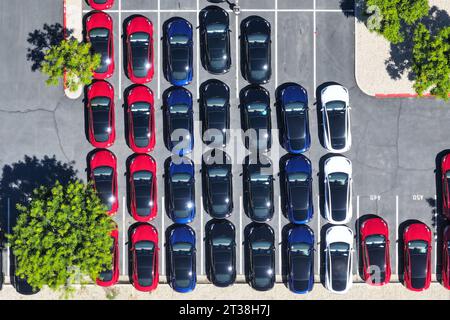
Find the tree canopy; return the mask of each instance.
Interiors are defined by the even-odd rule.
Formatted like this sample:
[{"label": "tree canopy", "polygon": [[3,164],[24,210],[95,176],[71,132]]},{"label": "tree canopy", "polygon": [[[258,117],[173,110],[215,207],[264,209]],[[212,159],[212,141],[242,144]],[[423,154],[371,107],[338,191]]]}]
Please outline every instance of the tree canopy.
[{"label": "tree canopy", "polygon": [[18,215],[17,222],[13,229],[11,234],[7,235],[8,241],[17,260],[16,275],[27,280],[32,287],[40,289],[45,285],[54,290],[62,289],[68,291],[73,283],[82,282],[88,276],[95,280],[103,270],[113,262],[110,250],[112,244],[110,234],[115,227],[112,218],[106,214],[107,210],[91,184],[86,185],[80,181],[74,181],[62,186],[58,181],[52,188],[42,187],[35,189],[28,205],[17,205]]},{"label": "tree canopy", "polygon": [[[427,14],[429,10],[428,0],[366,0],[366,10],[367,12],[377,16],[377,24],[371,24],[371,30],[374,30],[385,37],[389,41],[394,44],[402,42],[404,40],[404,36],[401,31],[402,23],[409,25],[411,25]],[[368,21],[371,21],[370,16]]]},{"label": "tree canopy", "polygon": [[100,65],[101,59],[100,54],[91,54],[91,43],[81,43],[74,39],[69,40],[63,40],[59,43],[50,47],[45,53],[44,60],[41,65],[41,71],[49,77],[46,81],[47,85],[58,85],[60,79],[63,79],[64,75],[64,71],[66,71],[66,79],[67,85],[70,91],[76,91],[80,85],[87,85],[91,84],[93,71]]},{"label": "tree canopy", "polygon": [[450,91],[450,26],[441,29],[434,37],[423,23],[419,23],[414,32],[413,60],[412,69],[415,75],[415,79],[414,88],[419,95],[430,89],[431,94],[443,99],[448,100],[448,95]]}]

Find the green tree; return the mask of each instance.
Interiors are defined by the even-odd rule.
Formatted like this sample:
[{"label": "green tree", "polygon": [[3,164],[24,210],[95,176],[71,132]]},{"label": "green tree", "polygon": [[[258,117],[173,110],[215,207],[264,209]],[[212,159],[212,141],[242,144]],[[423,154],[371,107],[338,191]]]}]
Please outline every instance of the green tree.
[{"label": "green tree", "polygon": [[48,76],[46,84],[55,86],[59,84],[59,80],[64,78],[64,71],[66,71],[66,79],[67,85],[70,91],[76,91],[82,84],[86,85],[91,84],[93,72],[100,64],[101,58],[99,54],[91,54],[91,43],[81,43],[74,39],[69,40],[62,40],[59,44],[51,46],[45,53],[44,60],[41,65],[41,71]]},{"label": "green tree", "polygon": [[66,293],[74,289],[70,286],[76,282],[84,283],[88,275],[92,279],[96,279],[105,266],[112,264],[112,258],[110,253],[111,241],[110,233],[114,227],[113,219],[106,214],[106,209],[91,184],[86,185],[80,181],[73,181],[64,186],[58,182],[51,188],[42,187],[35,189],[28,205],[17,205],[18,213],[17,222],[13,229],[12,234],[7,235],[8,241],[17,259],[16,275],[26,279],[33,288],[41,288],[45,285],[54,290],[62,289]]},{"label": "green tree", "polygon": [[375,21],[377,23],[369,23],[369,28],[384,36],[389,42],[396,44],[404,41],[404,35],[401,30],[403,22],[404,24],[411,25],[427,14],[429,10],[428,0],[366,0],[366,12],[377,16],[376,19],[370,19],[375,17],[369,17],[368,22]]},{"label": "green tree", "polygon": [[431,88],[430,93],[447,101],[450,90],[450,26],[443,28],[433,37],[430,32],[421,22],[417,26],[414,32],[413,58],[412,69],[415,75],[414,90],[420,95]]}]

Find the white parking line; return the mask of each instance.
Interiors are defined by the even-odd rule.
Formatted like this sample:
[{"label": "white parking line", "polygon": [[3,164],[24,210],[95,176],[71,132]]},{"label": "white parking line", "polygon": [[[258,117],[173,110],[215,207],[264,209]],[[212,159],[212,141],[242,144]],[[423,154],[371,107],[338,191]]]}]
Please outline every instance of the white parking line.
[{"label": "white parking line", "polygon": [[200,48],[199,41],[200,37],[199,22],[199,0],[197,0],[196,3],[196,16],[197,26],[196,31],[197,35],[196,48],[196,76],[195,74],[196,80],[196,99],[198,99],[199,95],[199,88],[200,82],[199,84],[200,72]]},{"label": "white parking line", "polygon": [[316,0],[314,0],[313,3],[313,8],[314,6],[313,13],[313,88],[314,98],[316,98],[316,89],[317,77],[316,58],[316,38],[317,34],[316,25]]},{"label": "white parking line", "polygon": [[321,233],[321,222],[320,201],[320,197],[321,196],[317,195],[317,238],[317,250],[315,251],[319,253],[317,257],[318,261],[317,266],[317,274],[321,275],[320,274],[320,253]]},{"label": "white parking line", "polygon": [[[277,11],[282,13],[299,12],[314,12],[327,13],[351,13],[355,11],[352,9],[343,9],[345,10],[337,9],[296,9],[240,9],[241,12],[275,12]],[[123,13],[156,13],[159,11],[155,9],[126,9],[122,10],[119,10]],[[167,9],[161,9],[160,12],[167,13],[195,13],[198,11],[194,9],[179,9],[175,10]],[[107,10],[103,10],[103,12],[108,13],[117,13],[120,11],[116,9],[109,9]],[[93,10],[88,9],[84,9],[82,13],[88,13]],[[226,9],[227,13],[232,13],[233,10]]]},{"label": "white parking line", "polygon": [[235,50],[236,64],[235,62],[236,70],[235,78],[236,82],[236,99],[240,98],[239,97],[239,74],[240,70],[239,57],[239,32],[238,17],[236,14],[235,19]]},{"label": "white parking line", "polygon": [[437,226],[438,222],[437,209],[437,195],[434,195],[435,204],[434,219],[434,255],[435,269],[437,266],[437,250],[438,252],[437,243]]},{"label": "white parking line", "polygon": [[122,243],[123,241],[122,250],[122,275],[126,275],[125,271],[126,269],[126,230],[127,230],[125,222],[125,213],[126,215],[125,208],[125,200],[126,202],[125,196],[123,196],[123,200],[122,220]]},{"label": "white parking line", "polygon": [[279,210],[278,219],[278,244],[279,260],[279,274],[281,278],[282,270],[282,252],[281,248],[282,238],[282,232],[281,217],[282,213],[281,202],[281,197],[279,194],[278,199],[278,212]]},{"label": "white parking line", "polygon": [[242,232],[242,207],[243,205],[242,196],[240,196],[239,207],[239,258],[240,262],[239,263],[239,272],[242,276],[243,272],[243,262],[242,264],[243,258],[243,251]]},{"label": "white parking line", "polygon": [[278,0],[275,0],[275,67],[275,88],[279,87],[278,86]]},{"label": "white parking line", "polygon": [[[164,243],[165,235],[165,214],[164,210],[162,210],[161,215],[161,230],[162,230],[160,238],[161,240],[160,249],[161,247],[161,257],[162,265],[161,263],[162,268],[161,273],[163,275],[165,275],[165,247]],[[162,196],[162,201],[163,205],[165,203],[164,196]]]},{"label": "white parking line", "polygon": [[121,39],[122,34],[121,30],[122,24],[122,20],[121,16],[122,10],[121,12],[122,4],[122,0],[119,0],[118,7],[119,8],[118,13],[119,22],[118,25],[118,29],[119,49],[119,62],[118,69],[116,65],[116,71],[117,69],[119,70],[118,75],[119,73],[119,99],[122,99],[122,37]]},{"label": "white parking line", "polygon": [[[10,199],[8,196],[7,201],[7,233],[10,234]],[[10,274],[10,248],[11,247],[7,246],[7,265],[6,276],[9,276]]]},{"label": "white parking line", "polygon": [[396,197],[396,225],[395,229],[396,241],[395,240],[396,248],[396,267],[395,274],[398,274],[398,260],[399,256],[398,243],[399,237],[398,232],[399,220],[398,222],[399,210],[399,198],[397,194]]},{"label": "white parking line", "polygon": [[161,96],[161,75],[160,77],[161,71],[160,73],[161,65],[160,61],[161,51],[161,27],[162,29],[160,22],[160,0],[158,0],[157,19],[158,28],[157,49],[158,54],[157,55],[158,66],[157,69],[157,74],[158,78],[157,82],[157,96],[159,100]]},{"label": "white parking line", "polygon": [[204,249],[203,242],[204,244],[203,237],[204,237],[203,232],[203,200],[201,195],[200,200],[201,205],[200,216],[200,234],[201,258],[201,275],[205,274],[204,273],[204,255],[203,253]]}]

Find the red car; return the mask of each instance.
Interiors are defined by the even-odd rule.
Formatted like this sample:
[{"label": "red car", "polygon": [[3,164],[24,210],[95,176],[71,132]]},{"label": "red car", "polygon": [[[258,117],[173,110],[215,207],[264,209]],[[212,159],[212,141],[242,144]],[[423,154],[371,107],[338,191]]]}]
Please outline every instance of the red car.
[{"label": "red car", "polygon": [[109,9],[113,6],[114,2],[114,0],[88,0],[89,5],[95,10],[105,10]]},{"label": "red car", "polygon": [[406,227],[403,235],[404,247],[404,283],[407,288],[413,291],[422,291],[429,288],[431,280],[431,251],[432,247],[431,244],[432,235],[429,227],[422,223],[414,223]]},{"label": "red car", "polygon": [[153,79],[154,71],[153,36],[153,25],[150,20],[143,16],[136,16],[127,23],[126,30],[127,62],[127,72],[128,76],[133,83],[142,84],[149,82]]},{"label": "red car", "polygon": [[103,149],[105,150],[99,150],[92,154],[89,161],[89,180],[94,182],[94,187],[103,203],[107,206],[107,214],[112,215],[116,213],[118,208],[117,172],[117,160],[115,155],[111,151]]},{"label": "red car", "polygon": [[129,168],[129,181],[131,200],[130,202],[131,212],[134,219],[141,222],[145,222],[154,219],[157,213],[157,186],[156,163],[152,157],[146,154],[138,154],[130,161]]},{"label": "red car", "polygon": [[110,83],[103,81],[97,81],[90,85],[87,90],[87,104],[89,132],[89,141],[94,147],[101,148],[106,148],[111,146],[115,140],[115,128],[114,95],[114,89]]},{"label": "red car", "polygon": [[132,231],[131,240],[132,264],[132,282],[135,288],[140,291],[150,291],[156,289],[159,281],[158,254],[159,249],[158,246],[158,231],[152,226],[146,223],[138,226]]},{"label": "red car", "polygon": [[116,228],[111,232],[111,236],[113,243],[111,247],[112,260],[112,264],[109,270],[101,272],[99,276],[96,280],[97,284],[104,287],[112,286],[118,282],[119,274],[119,258],[118,235],[118,229]]},{"label": "red car", "polygon": [[363,269],[364,279],[369,285],[380,286],[389,283],[391,274],[389,247],[389,232],[387,223],[382,219],[378,217],[370,218],[363,222],[360,229],[360,246],[363,263]]},{"label": "red car", "polygon": [[442,198],[443,206],[443,213],[449,220],[450,218],[450,154],[448,154],[443,157],[441,164],[442,180],[442,188],[443,200]]},{"label": "red car", "polygon": [[86,20],[86,41],[92,43],[92,51],[101,55],[101,64],[97,69],[92,72],[95,79],[105,79],[111,77],[114,71],[114,64],[113,21],[109,15],[101,11],[90,14]]},{"label": "red car", "polygon": [[450,289],[450,226],[448,226],[444,229],[443,238],[443,242],[442,263],[442,284],[443,284],[445,288]]},{"label": "red car", "polygon": [[126,98],[128,129],[128,143],[132,150],[137,153],[147,153],[153,151],[155,144],[155,129],[154,106],[154,96],[152,90],[143,85],[138,85],[129,91]]}]

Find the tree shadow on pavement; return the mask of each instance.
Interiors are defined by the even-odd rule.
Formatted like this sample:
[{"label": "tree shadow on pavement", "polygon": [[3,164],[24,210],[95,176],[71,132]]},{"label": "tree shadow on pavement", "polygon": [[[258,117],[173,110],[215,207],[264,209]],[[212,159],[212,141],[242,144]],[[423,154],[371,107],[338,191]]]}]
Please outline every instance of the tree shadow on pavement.
[{"label": "tree shadow on pavement", "polygon": [[27,42],[32,46],[27,49],[27,61],[31,61],[32,63],[31,69],[33,72],[40,69],[41,65],[44,60],[46,50],[50,49],[51,46],[60,43],[64,38],[65,33],[68,37],[74,32],[71,30],[65,29],[60,23],[50,24],[45,23],[42,29],[37,29],[33,31],[28,34]]},{"label": "tree shadow on pavement", "polygon": [[[36,156],[32,157],[25,155],[23,160],[4,166],[0,183],[0,207],[1,213],[0,217],[2,228],[5,233],[10,233],[16,222],[18,212],[16,208],[17,204],[27,205],[32,195],[33,190],[41,186],[52,187],[58,180],[62,185],[75,180],[77,172],[73,166],[73,162],[69,163],[64,163],[57,160],[55,156],[45,156],[39,160]],[[15,276],[15,268],[16,260],[11,248],[10,253],[10,282],[20,294],[32,294],[38,292],[30,287],[26,280]]]},{"label": "tree shadow on pavement", "polygon": [[[401,78],[405,73],[410,81],[414,80],[415,76],[411,69],[412,65],[412,55],[414,43],[413,38],[416,24],[410,25],[402,24],[401,31],[404,36],[404,41],[397,44],[390,43],[390,57],[385,61],[386,69],[390,77],[396,80]],[[432,35],[436,35],[439,30],[444,27],[450,25],[450,15],[444,10],[440,10],[438,7],[434,6],[429,9],[428,15],[421,19],[419,22],[424,24],[431,33]]]}]

